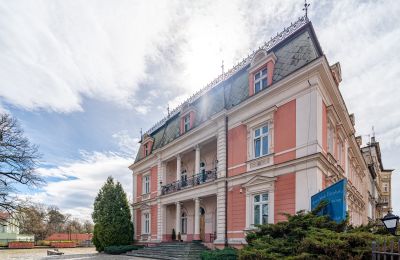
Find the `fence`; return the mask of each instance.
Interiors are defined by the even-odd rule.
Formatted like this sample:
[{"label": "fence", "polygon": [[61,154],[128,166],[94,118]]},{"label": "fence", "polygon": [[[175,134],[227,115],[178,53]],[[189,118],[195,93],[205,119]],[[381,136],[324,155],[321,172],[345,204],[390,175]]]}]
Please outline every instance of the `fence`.
[{"label": "fence", "polygon": [[0,239],[0,247],[4,247],[8,246],[8,243],[11,242],[34,242],[34,240],[32,239],[17,239],[13,238],[15,239]]},{"label": "fence", "polygon": [[400,240],[396,243],[392,242],[391,240],[389,244],[385,241],[381,244],[377,243],[376,241],[372,242],[372,259],[375,260],[382,260],[380,259],[387,260],[400,260]]}]

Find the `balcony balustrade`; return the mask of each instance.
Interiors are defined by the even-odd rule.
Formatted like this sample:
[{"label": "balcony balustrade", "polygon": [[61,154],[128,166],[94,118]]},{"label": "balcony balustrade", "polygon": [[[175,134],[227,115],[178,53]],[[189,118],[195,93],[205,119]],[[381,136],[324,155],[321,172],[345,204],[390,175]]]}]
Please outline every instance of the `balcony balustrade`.
[{"label": "balcony balustrade", "polygon": [[176,181],[165,185],[161,187],[161,194],[164,195],[172,193],[181,190],[196,186],[213,181],[217,178],[217,174],[216,170],[209,170],[186,178],[182,178],[180,181]]}]

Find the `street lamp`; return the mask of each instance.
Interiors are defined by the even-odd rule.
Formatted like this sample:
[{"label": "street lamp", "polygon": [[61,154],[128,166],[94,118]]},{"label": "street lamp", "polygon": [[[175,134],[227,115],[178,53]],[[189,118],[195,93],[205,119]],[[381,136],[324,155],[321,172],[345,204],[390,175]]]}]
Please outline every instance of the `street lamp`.
[{"label": "street lamp", "polygon": [[388,231],[393,235],[397,236],[396,233],[397,228],[399,220],[399,216],[393,215],[390,210],[387,215],[382,218],[381,220],[385,226]]}]

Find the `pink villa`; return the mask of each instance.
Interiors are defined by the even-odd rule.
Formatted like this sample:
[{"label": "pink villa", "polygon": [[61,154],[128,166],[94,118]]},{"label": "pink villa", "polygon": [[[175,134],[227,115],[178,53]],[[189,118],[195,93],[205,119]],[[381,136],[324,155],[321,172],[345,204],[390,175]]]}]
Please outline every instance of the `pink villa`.
[{"label": "pink villa", "polygon": [[172,240],[172,233],[180,234],[183,241],[200,240],[218,247],[229,245],[239,247],[245,243],[246,231],[254,229],[256,224],[275,223],[287,219],[281,213],[295,214],[298,210],[310,210],[310,197],[338,180],[347,178],[347,208],[353,225],[364,224],[381,216],[381,190],[379,178],[381,172],[392,172],[383,168],[380,153],[369,153],[369,164],[362,150],[361,138],[355,136],[355,118],[348,111],[340,91],[341,73],[340,63],[330,65],[320,46],[311,22],[306,17],[302,17],[229,70],[224,72],[204,88],[191,97],[143,135],[135,162],[130,167],[133,178],[133,214],[135,229],[135,240],[141,243],[154,244]]}]

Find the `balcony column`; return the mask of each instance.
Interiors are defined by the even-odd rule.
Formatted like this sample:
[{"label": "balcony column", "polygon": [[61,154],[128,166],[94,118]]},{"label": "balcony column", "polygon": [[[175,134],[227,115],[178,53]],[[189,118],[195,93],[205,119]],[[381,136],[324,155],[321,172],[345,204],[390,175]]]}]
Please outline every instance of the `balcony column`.
[{"label": "balcony column", "polygon": [[[226,239],[225,235],[226,229],[226,214],[225,210],[226,204],[226,189],[224,180],[217,183],[217,222],[216,229],[217,237],[214,243],[217,244],[224,244]],[[221,121],[218,127],[217,138],[217,161],[218,159],[217,168],[217,175],[220,180],[224,179],[226,176],[226,141],[227,143],[226,136],[226,131],[224,123]]]},{"label": "balcony column", "polygon": [[200,149],[199,145],[196,145],[195,150],[195,170],[194,174],[199,174],[200,172]]},{"label": "balcony column", "polygon": [[195,201],[195,222],[194,235],[193,240],[200,240],[200,200],[198,197],[194,199]]},{"label": "balcony column", "polygon": [[158,155],[157,164],[157,170],[158,174],[157,179],[157,195],[159,196],[161,195],[161,191],[162,185],[165,185],[165,178],[166,166],[165,162],[162,161],[160,155]]},{"label": "balcony column", "polygon": [[179,202],[176,202],[176,225],[175,229],[176,233],[176,236],[178,236],[178,233],[182,231],[180,229],[181,225],[180,221],[181,213],[181,202],[177,201]]},{"label": "balcony column", "polygon": [[179,153],[177,156],[177,160],[176,175],[176,180],[179,181],[181,180],[181,157]]}]

